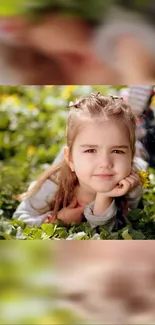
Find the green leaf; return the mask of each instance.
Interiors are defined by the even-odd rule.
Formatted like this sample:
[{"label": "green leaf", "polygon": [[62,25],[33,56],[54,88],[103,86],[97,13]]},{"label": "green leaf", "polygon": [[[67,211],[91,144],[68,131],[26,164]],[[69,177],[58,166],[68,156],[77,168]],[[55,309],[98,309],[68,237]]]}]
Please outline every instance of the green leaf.
[{"label": "green leaf", "polygon": [[107,238],[108,239],[115,240],[119,239],[119,235],[118,232],[114,232],[110,234],[109,234]]},{"label": "green leaf", "polygon": [[144,234],[142,232],[134,230],[131,231],[132,239],[141,240],[145,239],[146,238]]},{"label": "green leaf", "polygon": [[38,231],[37,229],[33,236],[33,239],[42,239],[42,233],[43,233],[42,229],[38,229]]},{"label": "green leaf", "polygon": [[71,240],[76,240],[89,239],[89,238],[85,232],[77,232],[79,233],[69,235],[66,239],[70,240],[73,239]]},{"label": "green leaf", "polygon": [[135,210],[131,210],[128,215],[133,221],[136,220],[138,220],[140,217],[141,209],[133,209]]},{"label": "green leaf", "polygon": [[11,235],[7,233],[3,232],[2,234],[0,231],[0,237],[1,235],[4,239],[8,240],[12,240],[13,239]]},{"label": "green leaf", "polygon": [[10,222],[11,225],[18,227],[19,225],[23,230],[25,226],[25,225],[23,221],[21,220],[16,219],[12,219]]},{"label": "green leaf", "polygon": [[42,223],[41,228],[48,236],[52,236],[54,234],[55,230],[55,225],[53,224],[43,224]]},{"label": "green leaf", "polygon": [[29,235],[33,233],[33,228],[31,228],[31,227],[27,225],[24,229],[23,232],[23,234],[28,236]]},{"label": "green leaf", "polygon": [[132,238],[132,236],[128,233],[128,229],[127,229],[123,231],[122,234],[123,239],[127,240],[131,240]]},{"label": "green leaf", "polygon": [[44,240],[50,240],[50,236],[46,234],[46,233],[42,231],[41,239]]},{"label": "green leaf", "polygon": [[100,228],[99,226],[100,234],[101,239],[104,239],[108,238],[109,234],[110,234],[108,230],[102,226]]},{"label": "green leaf", "polygon": [[0,231],[3,232],[8,233],[6,234],[11,234],[13,228],[11,224],[10,225],[8,221],[1,221],[0,224]]},{"label": "green leaf", "polygon": [[58,235],[59,238],[66,238],[68,235],[67,229],[63,227],[57,227],[55,234]]}]

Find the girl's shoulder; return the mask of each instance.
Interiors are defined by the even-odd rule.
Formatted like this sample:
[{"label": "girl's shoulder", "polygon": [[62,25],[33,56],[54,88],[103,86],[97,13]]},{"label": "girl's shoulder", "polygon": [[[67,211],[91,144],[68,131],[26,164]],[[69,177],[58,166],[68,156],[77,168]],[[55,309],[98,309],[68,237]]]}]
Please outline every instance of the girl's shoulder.
[{"label": "girl's shoulder", "polygon": [[[55,193],[57,189],[57,185],[53,182],[50,180],[48,179],[44,181],[44,182],[41,186],[36,193],[29,197],[29,200],[31,204],[32,205],[36,208],[40,209],[44,207],[43,206],[47,205],[51,201],[52,197]],[[32,188],[36,185],[37,181],[33,181],[33,182],[29,185],[28,190],[34,189]]]}]

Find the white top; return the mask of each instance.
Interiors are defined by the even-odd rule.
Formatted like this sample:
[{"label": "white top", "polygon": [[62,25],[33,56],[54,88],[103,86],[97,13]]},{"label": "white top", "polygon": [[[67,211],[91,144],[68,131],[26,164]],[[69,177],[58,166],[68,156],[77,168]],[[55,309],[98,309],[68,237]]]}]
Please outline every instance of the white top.
[{"label": "white top", "polygon": [[[56,193],[57,185],[50,180],[48,178],[42,185],[40,189],[32,196],[25,200],[20,203],[17,209],[13,215],[13,219],[14,218],[21,220],[26,224],[32,227],[36,225],[39,226],[43,223],[47,215],[53,212],[49,211],[41,215],[36,209],[41,209],[46,207],[51,199],[51,197]],[[117,209],[114,199],[108,209],[99,216],[94,216],[93,211],[94,201],[85,207],[84,211],[84,215],[87,220],[93,228],[100,225],[104,225],[108,221],[116,215]],[[132,208],[136,208],[140,199],[142,194],[142,190],[141,186],[139,186],[129,193],[127,197],[128,197],[129,207]],[[29,189],[31,189],[35,185],[36,181],[30,184]]]}]

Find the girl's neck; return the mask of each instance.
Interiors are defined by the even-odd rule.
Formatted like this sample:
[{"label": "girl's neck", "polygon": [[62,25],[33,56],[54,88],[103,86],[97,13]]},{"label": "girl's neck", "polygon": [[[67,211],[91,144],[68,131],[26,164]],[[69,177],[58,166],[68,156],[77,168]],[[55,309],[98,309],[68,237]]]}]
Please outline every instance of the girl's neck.
[{"label": "girl's neck", "polygon": [[74,192],[78,202],[81,206],[90,204],[95,198],[96,194],[90,190],[89,190],[83,186],[82,185],[78,185],[75,189],[75,192]]}]

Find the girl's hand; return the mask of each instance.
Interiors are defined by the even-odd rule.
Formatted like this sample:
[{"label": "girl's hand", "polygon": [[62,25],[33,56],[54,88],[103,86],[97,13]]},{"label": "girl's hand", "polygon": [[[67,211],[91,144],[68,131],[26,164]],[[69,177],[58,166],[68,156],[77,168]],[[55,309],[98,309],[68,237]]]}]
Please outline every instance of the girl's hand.
[{"label": "girl's hand", "polygon": [[117,197],[122,196],[128,193],[138,186],[139,184],[140,186],[140,181],[139,177],[136,173],[132,171],[129,176],[128,176],[124,179],[120,181],[118,185],[112,190],[103,194],[109,197]]},{"label": "girl's hand", "polygon": [[67,225],[71,224],[73,222],[77,222],[77,223],[82,221],[84,209],[86,207],[77,207],[78,203],[76,198],[74,197],[71,203],[66,207],[62,209],[58,212],[57,217],[60,221],[61,220]]}]

